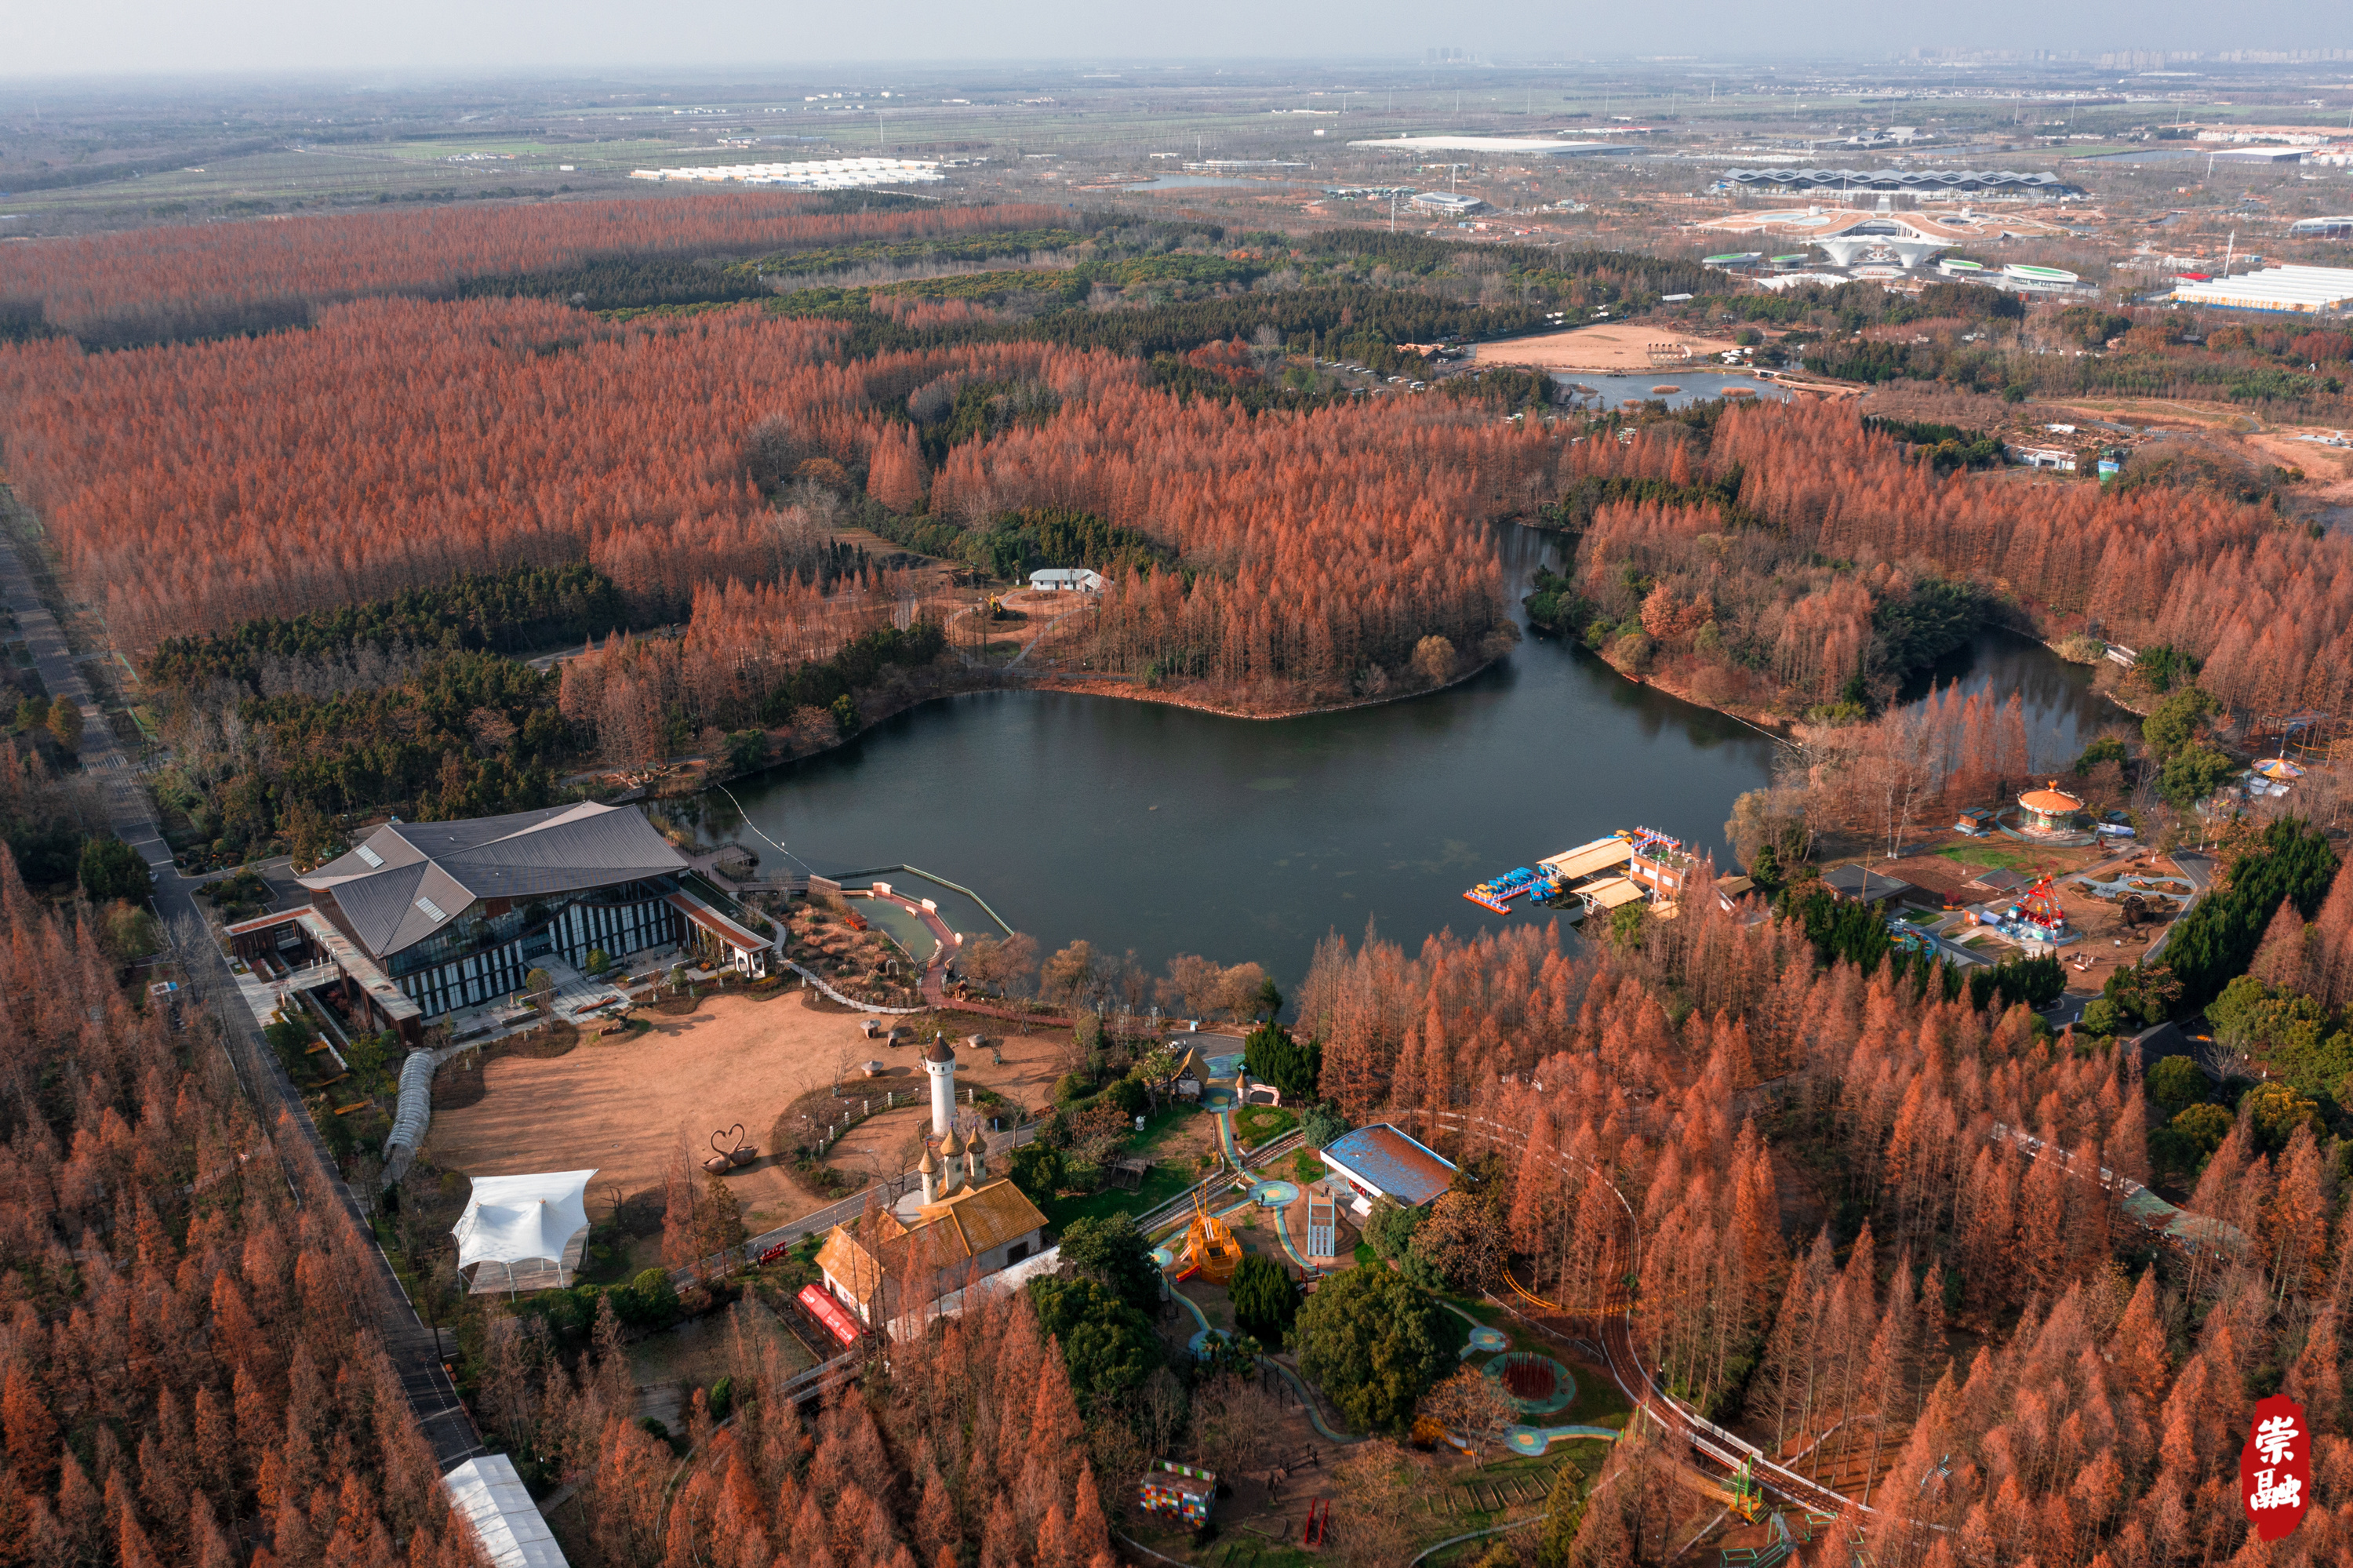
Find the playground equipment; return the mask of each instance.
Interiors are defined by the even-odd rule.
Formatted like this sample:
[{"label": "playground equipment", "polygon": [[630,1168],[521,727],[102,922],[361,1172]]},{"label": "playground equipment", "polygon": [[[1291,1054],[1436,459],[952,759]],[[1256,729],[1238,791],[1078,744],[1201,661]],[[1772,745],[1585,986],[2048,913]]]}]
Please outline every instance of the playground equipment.
[{"label": "playground equipment", "polygon": [[2049,937],[2055,938],[2064,931],[2066,924],[2065,915],[2049,874],[2045,873],[2030,887],[2016,907],[2014,917],[2026,924],[2038,927]]},{"label": "playground equipment", "polygon": [[1766,1509],[1766,1497],[1762,1485],[1753,1474],[1751,1459],[1745,1457],[1730,1481],[1730,1510],[1746,1523],[1755,1523]]},{"label": "playground equipment", "polygon": [[1138,1483],[1138,1506],[1147,1512],[1163,1515],[1174,1522],[1198,1530],[1207,1523],[1214,1503],[1217,1477],[1213,1472],[1161,1459],[1155,1470],[1146,1473]]},{"label": "playground equipment", "polygon": [[706,1171],[713,1174],[724,1173],[729,1169],[751,1164],[757,1157],[756,1146],[742,1141],[745,1130],[744,1124],[738,1123],[729,1128],[715,1130],[708,1140],[715,1152],[702,1161]]},{"label": "playground equipment", "polygon": [[[1774,1568],[1791,1558],[1799,1543],[1811,1543],[1816,1527],[1835,1524],[1835,1517],[1807,1510],[1801,1514],[1799,1525],[1793,1529],[1783,1511],[1777,1510],[1770,1515],[1771,1539],[1762,1547],[1724,1549],[1721,1552],[1721,1568]],[[1868,1563],[1868,1554],[1856,1551],[1852,1561],[1857,1563]]]},{"label": "playground equipment", "polygon": [[1520,1414],[1534,1415],[1551,1414],[1574,1404],[1577,1393],[1574,1376],[1566,1365],[1551,1358],[1529,1351],[1512,1351],[1495,1356],[1486,1366],[1483,1372],[1506,1393]]},{"label": "playground equipment", "polygon": [[1983,923],[2013,941],[2060,944],[2074,941],[2078,934],[2069,928],[2063,908],[2049,874],[2043,873],[2016,901],[2005,906],[1989,909]]},{"label": "playground equipment", "polygon": [[1183,1274],[1198,1273],[1205,1280],[1222,1286],[1229,1282],[1244,1251],[1224,1218],[1210,1212],[1205,1192],[1194,1193],[1194,1213],[1187,1228]]},{"label": "playground equipment", "polygon": [[1330,1503],[1328,1499],[1320,1497],[1311,1500],[1308,1515],[1304,1524],[1302,1539],[1303,1545],[1319,1547],[1327,1543],[1330,1531]]}]

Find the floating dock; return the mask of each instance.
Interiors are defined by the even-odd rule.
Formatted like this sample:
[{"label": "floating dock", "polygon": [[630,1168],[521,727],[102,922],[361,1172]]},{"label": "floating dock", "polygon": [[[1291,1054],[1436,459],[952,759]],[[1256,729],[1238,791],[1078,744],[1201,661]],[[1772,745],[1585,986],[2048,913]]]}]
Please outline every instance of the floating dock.
[{"label": "floating dock", "polygon": [[1533,895],[1540,899],[1550,896],[1558,890],[1556,879],[1531,867],[1522,866],[1467,890],[1464,895],[1465,898],[1495,913],[1508,915],[1510,901],[1524,895]]},{"label": "floating dock", "polygon": [[1521,866],[1464,892],[1464,898],[1496,914],[1510,914],[1512,901],[1525,895],[1538,902],[1568,901],[1575,903],[1577,917],[1596,906],[1609,908],[1646,895],[1624,875],[1622,870],[1636,853],[1632,835],[1621,832],[1538,862],[1535,867]]}]

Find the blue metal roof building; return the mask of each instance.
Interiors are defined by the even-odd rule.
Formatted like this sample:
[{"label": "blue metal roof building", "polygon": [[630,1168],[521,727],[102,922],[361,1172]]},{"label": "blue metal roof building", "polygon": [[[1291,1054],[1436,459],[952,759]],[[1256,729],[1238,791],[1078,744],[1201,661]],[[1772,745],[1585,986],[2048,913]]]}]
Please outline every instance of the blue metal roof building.
[{"label": "blue metal roof building", "polygon": [[1420,1206],[1448,1190],[1457,1167],[1390,1124],[1381,1124],[1349,1132],[1319,1151],[1324,1163],[1346,1180],[1366,1199],[1387,1197],[1409,1208]]}]

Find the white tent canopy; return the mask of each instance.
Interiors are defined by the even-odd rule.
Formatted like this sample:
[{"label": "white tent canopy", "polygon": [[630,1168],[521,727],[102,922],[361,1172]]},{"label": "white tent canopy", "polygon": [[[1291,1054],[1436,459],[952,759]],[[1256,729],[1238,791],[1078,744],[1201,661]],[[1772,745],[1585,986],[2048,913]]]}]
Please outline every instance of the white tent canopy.
[{"label": "white tent canopy", "polygon": [[596,1171],[587,1171],[476,1178],[467,1208],[452,1230],[459,1242],[460,1271],[480,1263],[499,1266],[475,1271],[474,1290],[565,1287],[578,1266],[589,1227],[585,1201],[586,1186]]},{"label": "white tent canopy", "polygon": [[485,1554],[494,1568],[568,1568],[564,1554],[507,1455],[492,1455],[467,1460],[442,1478],[454,1512],[470,1523]]}]

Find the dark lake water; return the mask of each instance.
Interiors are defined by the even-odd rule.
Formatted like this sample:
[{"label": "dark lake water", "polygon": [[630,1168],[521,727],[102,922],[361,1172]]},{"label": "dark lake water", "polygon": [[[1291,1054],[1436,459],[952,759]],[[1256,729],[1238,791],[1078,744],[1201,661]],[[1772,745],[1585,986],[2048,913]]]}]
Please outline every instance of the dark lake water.
[{"label": "dark lake water", "polygon": [[[1552,378],[1578,407],[1613,408],[1633,401],[1658,400],[1672,408],[1680,408],[1699,400],[1721,397],[1728,387],[1745,389],[1760,400],[1786,401],[1790,393],[1775,383],[1744,373],[1671,368],[1630,375],[1606,375],[1588,372],[1556,372]],[[1671,385],[1678,390],[1670,394],[1654,393],[1653,387]]]},{"label": "dark lake water", "polygon": [[[1724,854],[1722,830],[1736,794],[1767,783],[1776,742],[1745,724],[1625,680],[1584,650],[1531,636],[1496,667],[1449,691],[1345,713],[1273,722],[1232,719],[1147,703],[1039,692],[986,693],[930,704],[880,724],[839,750],[764,773],[733,787],[752,825],[818,873],[908,863],[973,888],[1050,950],[1077,938],[1135,954],[1153,971],[1179,951],[1264,963],[1287,991],[1303,977],[1314,943],[1334,927],[1354,939],[1372,918],[1385,935],[1415,945],[1429,932],[1507,924],[1460,896],[1473,883],[1622,828],[1647,825]],[[2085,677],[2031,641],[1991,632],[1941,673],[2025,693],[2035,728],[2055,755],[2070,758],[2098,714]],[[1558,546],[1546,535],[1513,528],[1503,541],[1511,599]],[[744,842],[772,868],[784,860],[716,794],[705,796],[707,832]],[[957,929],[990,929],[963,899],[940,899]]]}]

